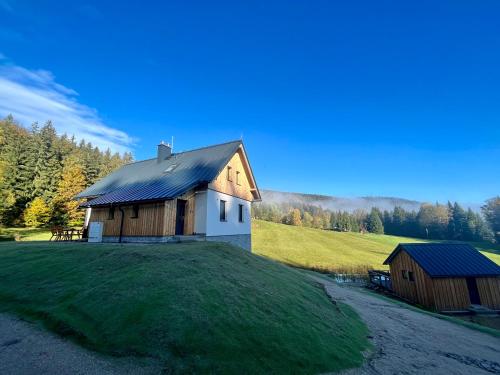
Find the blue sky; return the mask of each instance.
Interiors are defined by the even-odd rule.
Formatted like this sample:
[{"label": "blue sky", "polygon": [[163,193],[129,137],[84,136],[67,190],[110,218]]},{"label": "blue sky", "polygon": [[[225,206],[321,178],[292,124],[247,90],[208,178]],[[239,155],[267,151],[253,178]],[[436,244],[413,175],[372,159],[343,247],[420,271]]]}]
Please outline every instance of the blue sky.
[{"label": "blue sky", "polygon": [[58,1],[0,0],[0,117],[11,112],[24,124],[52,119],[58,131],[71,133],[117,151],[132,150],[137,160],[154,156],[156,144],[175,135],[176,151],[243,138],[261,188],[347,196],[395,196],[426,201],[458,200],[467,203],[478,203],[500,192],[500,1],[348,1],[275,1],[257,2],[181,1],[159,2],[71,1],[62,6]]}]

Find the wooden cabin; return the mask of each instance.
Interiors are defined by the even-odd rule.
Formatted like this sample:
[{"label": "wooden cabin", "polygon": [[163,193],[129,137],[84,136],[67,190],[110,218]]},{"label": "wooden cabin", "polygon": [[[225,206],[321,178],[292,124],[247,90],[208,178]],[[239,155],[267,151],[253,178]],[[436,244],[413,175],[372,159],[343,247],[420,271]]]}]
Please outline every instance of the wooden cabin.
[{"label": "wooden cabin", "polygon": [[76,198],[88,200],[80,206],[87,208],[86,223],[89,227],[89,240],[109,242],[163,242],[176,241],[188,236],[192,239],[230,242],[248,250],[251,250],[251,203],[260,199],[260,194],[242,141],[236,141],[173,154],[170,145],[162,143],[158,145],[157,154],[155,158],[129,164],[122,167],[80,193]]},{"label": "wooden cabin", "polygon": [[437,311],[465,311],[472,305],[481,305],[494,310],[500,310],[500,267],[492,261],[468,244],[446,243],[414,243],[410,244],[399,244],[384,263],[389,265],[393,292],[409,301]]}]

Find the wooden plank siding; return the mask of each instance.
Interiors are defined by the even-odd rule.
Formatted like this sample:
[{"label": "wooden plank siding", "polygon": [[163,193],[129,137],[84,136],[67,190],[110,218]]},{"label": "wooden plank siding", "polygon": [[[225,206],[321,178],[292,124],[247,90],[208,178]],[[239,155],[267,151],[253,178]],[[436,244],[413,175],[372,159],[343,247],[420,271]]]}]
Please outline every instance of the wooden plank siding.
[{"label": "wooden plank siding", "polygon": [[184,234],[186,235],[190,235],[194,234],[195,209],[195,197],[194,193],[191,193],[188,197],[184,198],[186,199],[186,207],[184,227]]},{"label": "wooden plank siding", "polygon": [[[434,296],[432,292],[432,280],[418,264],[404,251],[401,251],[393,260],[390,265],[390,270],[392,286],[395,293],[404,298],[415,303],[428,307],[433,307],[434,303]],[[414,282],[403,278],[402,271],[404,270],[413,272],[414,278]]]},{"label": "wooden plank siding", "polygon": [[[157,236],[175,236],[177,205],[177,199],[157,203],[139,204],[139,213],[138,218],[132,218],[133,214],[133,205],[123,206],[125,216],[124,217],[122,236],[134,236],[138,237]],[[116,205],[114,215],[114,219],[108,220],[109,211],[109,207],[98,207],[92,209],[91,214],[90,221],[101,221],[104,223],[103,236],[119,236],[120,232],[121,218],[121,213]],[[194,191],[193,191],[177,198],[187,200],[184,227],[184,235],[192,235],[194,231],[195,209],[195,200]]]},{"label": "wooden plank siding", "polygon": [[177,199],[169,200],[164,202],[164,212],[163,231],[162,235],[167,236],[175,234],[176,224],[176,219]]},{"label": "wooden plank siding", "polygon": [[[143,204],[139,205],[139,218],[132,218],[133,212],[133,205],[123,207],[124,213],[123,236],[163,236],[164,202],[157,203]],[[92,208],[90,221],[101,221],[104,223],[103,236],[119,236],[120,232],[121,218],[121,211],[115,206],[114,219],[108,220],[109,211],[109,207],[102,208]]]},{"label": "wooden plank siding", "polygon": [[[467,281],[465,277],[461,277],[431,278],[403,249],[392,261],[390,265],[390,272],[393,291],[398,295],[414,303],[439,311],[458,311],[467,310],[471,304],[467,285]],[[481,304],[486,307],[493,309],[500,309],[500,277],[476,277],[476,281],[478,288]],[[402,273],[403,270],[414,272],[414,282],[403,278]]]},{"label": "wooden plank siding", "polygon": [[465,310],[470,306],[470,302],[466,279],[464,278],[436,278],[432,279],[435,304],[434,308],[439,311],[454,311]]},{"label": "wooden plank siding", "polygon": [[500,310],[500,277],[491,277],[487,278],[476,278],[479,293],[481,302],[482,305],[490,308]]},{"label": "wooden plank siding", "polygon": [[[252,194],[251,177],[251,173],[248,169],[243,161],[243,152],[239,149],[224,168],[219,174],[214,181],[209,184],[209,188],[233,196],[249,201],[254,201],[254,195]],[[230,179],[228,179],[228,167],[230,167],[231,175]],[[237,182],[237,175],[239,172],[239,179]]]},{"label": "wooden plank siding", "polygon": [[109,208],[104,208],[98,207],[100,208],[92,208],[90,218],[90,222],[103,222],[104,226],[103,227],[103,236],[118,236],[120,228],[120,213],[116,207],[115,210],[114,220],[108,220],[108,216]]}]

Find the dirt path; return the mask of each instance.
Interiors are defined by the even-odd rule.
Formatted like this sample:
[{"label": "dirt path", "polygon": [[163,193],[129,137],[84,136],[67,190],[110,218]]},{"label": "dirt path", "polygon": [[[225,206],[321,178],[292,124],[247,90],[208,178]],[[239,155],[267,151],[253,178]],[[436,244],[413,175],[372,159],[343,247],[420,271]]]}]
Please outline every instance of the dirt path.
[{"label": "dirt path", "polygon": [[316,280],[324,285],[327,292],[334,300],[344,302],[354,308],[366,323],[371,331],[371,338],[375,347],[375,353],[367,359],[367,363],[362,368],[349,371],[346,374],[431,374],[435,375],[444,374],[470,375],[475,374],[500,374],[500,339],[484,333],[416,311],[406,308],[353,288],[340,286],[334,283],[315,277]]},{"label": "dirt path", "polygon": [[9,315],[0,314],[0,374],[20,375],[43,374],[103,374],[107,375],[116,374],[159,374],[161,370],[158,363],[130,358],[115,358],[102,356],[97,353],[89,351],[48,332],[33,324],[18,319]]}]

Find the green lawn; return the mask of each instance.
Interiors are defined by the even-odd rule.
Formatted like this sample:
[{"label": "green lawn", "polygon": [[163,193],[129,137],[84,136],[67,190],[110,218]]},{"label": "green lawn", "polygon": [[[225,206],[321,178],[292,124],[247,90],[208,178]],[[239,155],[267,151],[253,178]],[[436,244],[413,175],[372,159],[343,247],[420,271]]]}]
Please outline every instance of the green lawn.
[{"label": "green lawn", "polygon": [[51,236],[50,230],[45,228],[0,228],[0,241],[8,241],[17,240],[24,241],[42,241],[49,240]]},{"label": "green lawn", "polygon": [[48,328],[101,352],[116,355],[131,355],[158,358],[164,363],[166,373],[302,373],[306,374],[327,372],[362,365],[362,350],[367,349],[367,329],[353,310],[342,304],[333,305],[322,290],[302,272],[224,244],[210,243],[191,243],[175,245],[123,245],[4,242],[0,244],[0,311],[15,313],[28,319],[43,322]]},{"label": "green lawn", "polygon": [[[254,253],[289,264],[309,268],[316,268],[337,271],[361,271],[367,268],[384,269],[383,262],[399,242],[424,242],[420,239],[383,235],[344,232],[338,232],[292,226],[257,220],[253,223],[252,240]],[[490,244],[480,243],[472,243],[484,254],[500,265],[500,249]]]}]

